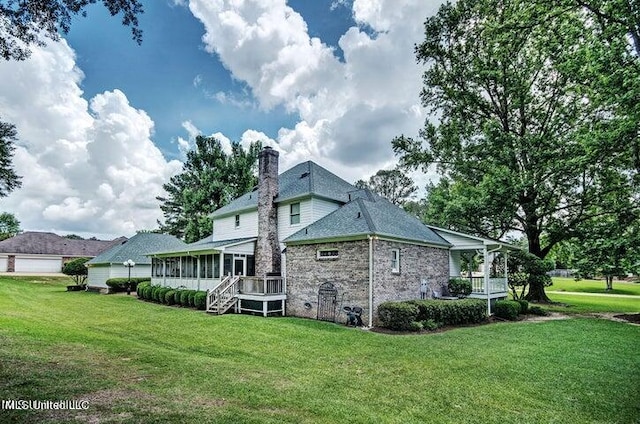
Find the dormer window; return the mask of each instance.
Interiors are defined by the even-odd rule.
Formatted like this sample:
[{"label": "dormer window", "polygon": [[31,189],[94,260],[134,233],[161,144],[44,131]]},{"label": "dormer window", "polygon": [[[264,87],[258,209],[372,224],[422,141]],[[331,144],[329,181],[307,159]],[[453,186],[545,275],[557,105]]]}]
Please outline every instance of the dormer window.
[{"label": "dormer window", "polygon": [[291,225],[300,224],[300,203],[294,203],[290,205],[290,223]]},{"label": "dormer window", "polygon": [[235,216],[235,226],[237,229],[240,225],[240,215],[238,214],[236,215]]}]

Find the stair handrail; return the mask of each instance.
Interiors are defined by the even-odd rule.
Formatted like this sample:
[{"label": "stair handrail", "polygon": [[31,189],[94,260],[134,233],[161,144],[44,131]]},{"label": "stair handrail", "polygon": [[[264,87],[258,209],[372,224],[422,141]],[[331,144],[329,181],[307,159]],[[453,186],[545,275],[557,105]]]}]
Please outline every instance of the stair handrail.
[{"label": "stair handrail", "polygon": [[207,299],[206,310],[209,310],[211,306],[215,303],[217,299],[216,299],[219,295],[219,289],[222,285],[227,283],[232,277],[230,273],[222,279],[219,284],[214,287],[214,288],[207,290]]}]

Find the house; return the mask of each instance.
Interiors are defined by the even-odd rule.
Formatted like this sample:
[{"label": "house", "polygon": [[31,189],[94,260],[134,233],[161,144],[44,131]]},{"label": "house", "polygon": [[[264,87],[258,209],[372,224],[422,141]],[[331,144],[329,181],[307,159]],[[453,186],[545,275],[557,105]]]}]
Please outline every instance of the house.
[{"label": "house", "polygon": [[94,257],[114,245],[127,239],[123,237],[109,241],[101,240],[82,240],[70,239],[48,232],[27,231],[0,242],[0,272],[49,273],[60,273],[64,264],[72,259],[80,257]]},{"label": "house", "polygon": [[[213,213],[213,236],[179,249],[160,251],[152,253],[152,283],[173,287],[185,287],[208,291],[207,311],[220,314],[232,308],[237,312],[291,315],[331,321],[344,319],[343,310],[347,307],[362,307],[364,321],[372,326],[378,304],[386,301],[415,299],[442,295],[451,276],[460,276],[460,254],[482,250],[486,261],[503,258],[511,247],[505,244],[484,244],[485,240],[428,226],[385,199],[367,190],[359,189],[311,161],[301,163],[282,173],[278,174],[278,152],[266,146],[259,154],[259,181],[257,187]],[[506,275],[494,276],[488,274],[474,288],[474,296],[490,299],[507,297]]]},{"label": "house", "polygon": [[[139,233],[129,239],[115,245],[101,253],[86,263],[88,270],[87,287],[98,289],[107,289],[106,281],[111,278],[128,277],[130,272],[130,277],[148,277],[151,273],[151,259],[147,254],[154,251],[163,250],[179,249],[186,244],[173,236],[165,234],[147,233]],[[123,263],[130,260],[136,264],[129,270]]]}]

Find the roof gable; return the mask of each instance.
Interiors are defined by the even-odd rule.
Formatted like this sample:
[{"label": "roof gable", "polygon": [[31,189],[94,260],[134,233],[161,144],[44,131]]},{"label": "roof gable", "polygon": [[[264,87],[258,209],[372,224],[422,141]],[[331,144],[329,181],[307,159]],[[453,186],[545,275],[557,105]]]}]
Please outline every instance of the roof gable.
[{"label": "roof gable", "polygon": [[302,243],[325,239],[334,239],[362,237],[372,235],[387,237],[428,244],[440,245],[448,248],[449,243],[417,219],[384,198],[375,194],[368,190],[360,190],[350,194],[353,200],[330,214],[302,229],[284,240],[285,243]]},{"label": "roof gable", "polygon": [[[349,202],[348,193],[358,189],[352,185],[324,168],[311,161],[307,161],[299,164],[280,174],[278,178],[278,195],[275,200],[277,203],[310,196],[321,197],[343,203]],[[250,192],[245,194],[213,212],[212,217],[221,217],[257,208],[258,195],[257,188]]]},{"label": "roof gable", "polygon": [[154,251],[179,249],[187,245],[185,243],[173,236],[165,234],[149,233],[139,233],[134,236],[122,244],[117,245],[102,253],[88,262],[88,265],[120,263],[130,259],[137,264],[150,264],[151,260],[146,254]]}]

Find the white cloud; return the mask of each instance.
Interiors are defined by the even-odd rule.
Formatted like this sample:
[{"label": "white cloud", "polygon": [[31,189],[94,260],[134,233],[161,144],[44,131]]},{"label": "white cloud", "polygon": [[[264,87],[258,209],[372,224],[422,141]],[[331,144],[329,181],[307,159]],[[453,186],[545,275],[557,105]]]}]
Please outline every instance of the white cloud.
[{"label": "white cloud", "polygon": [[395,161],[390,143],[393,137],[401,134],[415,135],[423,125],[426,115],[420,104],[419,93],[422,86],[422,67],[415,62],[414,45],[424,39],[423,23],[427,16],[435,12],[439,3],[419,0],[372,0],[336,1],[331,8],[352,7],[353,16],[358,25],[351,28],[340,38],[339,45],[343,52],[344,62],[340,61],[332,49],[317,38],[310,37],[303,17],[282,0],[189,0],[189,9],[204,24],[206,32],[202,39],[208,52],[215,53],[234,78],[247,84],[260,106],[267,109],[280,105],[299,116],[300,120],[293,128],[281,128],[277,140],[287,163],[311,158],[351,181],[371,174]]},{"label": "white cloud", "polygon": [[49,42],[46,48],[34,48],[31,59],[21,62],[1,62],[0,67],[0,118],[16,124],[19,140],[14,160],[15,169],[23,178],[23,187],[2,200],[2,209],[15,213],[24,229],[108,235],[132,235],[136,229],[153,228],[161,214],[155,197],[163,192],[162,184],[182,167],[178,161],[167,162],[151,140],[153,122],[146,113],[131,106],[123,92],[116,90],[96,95],[89,103],[83,97],[79,86],[84,74],[75,66],[75,54],[63,39],[59,42]]}]

